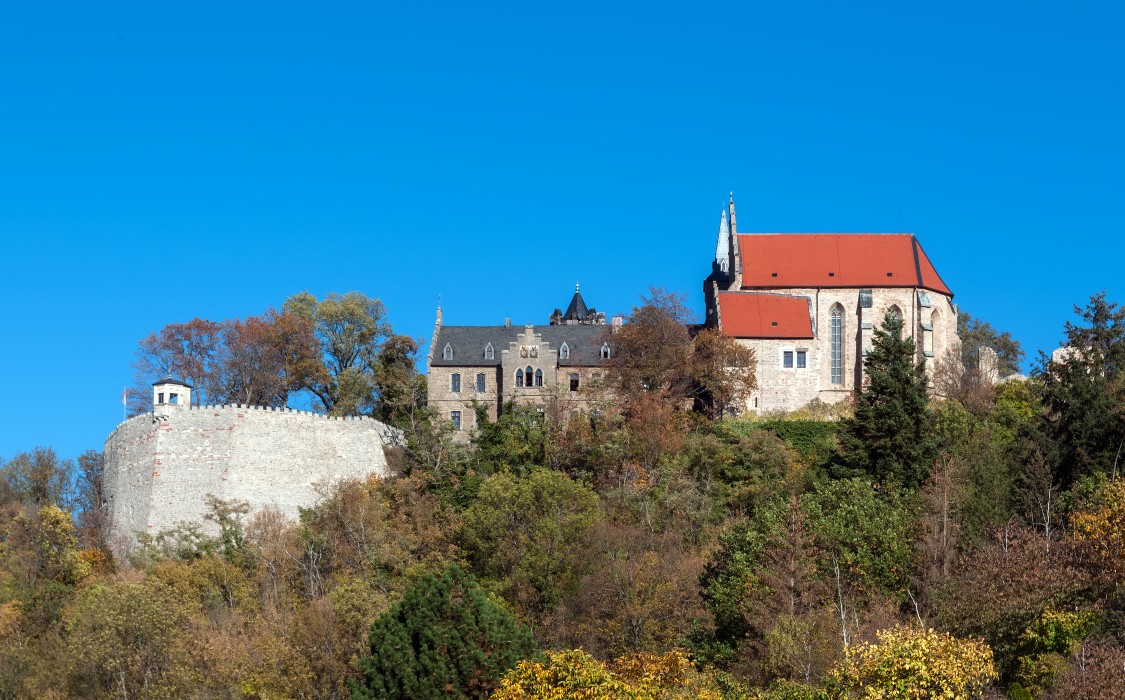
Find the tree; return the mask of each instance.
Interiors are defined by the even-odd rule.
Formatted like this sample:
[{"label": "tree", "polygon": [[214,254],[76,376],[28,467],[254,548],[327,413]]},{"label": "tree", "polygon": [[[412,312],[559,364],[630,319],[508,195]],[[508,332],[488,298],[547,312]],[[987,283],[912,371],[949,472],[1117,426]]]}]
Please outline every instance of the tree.
[{"label": "tree", "polygon": [[690,363],[692,347],[686,324],[690,318],[690,313],[684,304],[682,296],[657,288],[651,288],[649,297],[643,298],[640,306],[633,309],[625,324],[610,337],[611,356],[609,362],[611,385],[627,403],[634,396],[647,393],[653,393],[674,402],[684,401],[690,394]]},{"label": "tree", "polygon": [[380,349],[376,359],[375,376],[375,391],[379,399],[375,414],[380,420],[400,428],[409,428],[418,424],[421,407],[425,405],[425,378],[417,372],[415,365],[418,343],[409,337],[395,334],[389,337]]},{"label": "tree", "polygon": [[745,408],[747,399],[756,387],[754,351],[738,342],[735,338],[725,335],[718,329],[704,329],[694,339],[691,369],[696,388],[695,393],[698,405],[710,419],[720,419],[728,413],[738,414]]},{"label": "tree", "polygon": [[973,317],[964,310],[958,310],[957,326],[961,344],[961,359],[963,367],[967,370],[978,368],[978,349],[983,346],[992,348],[997,354],[999,365],[998,369],[1001,377],[1018,373],[1025,354],[1018,340],[1014,339],[1009,332],[996,330],[989,322]]},{"label": "tree", "polygon": [[494,474],[482,483],[477,499],[464,514],[460,540],[476,572],[495,583],[499,591],[530,616],[552,609],[564,594],[574,588],[582,574],[590,528],[599,518],[598,497],[593,491],[560,473],[543,469],[535,469],[524,479],[505,473]]},{"label": "tree", "polygon": [[108,553],[108,515],[105,508],[106,495],[103,487],[104,465],[104,453],[88,450],[77,458],[78,470],[76,481],[76,492],[75,505],[79,539],[85,547],[96,548]]},{"label": "tree", "polygon": [[370,655],[360,662],[364,680],[353,687],[353,699],[400,698],[406,700],[424,700],[428,698],[486,698],[497,686],[501,677],[519,661],[529,657],[535,650],[530,631],[518,623],[500,606],[488,599],[470,576],[454,564],[440,577],[426,575],[404,593],[401,601],[374,621],[369,632]]},{"label": "tree", "polygon": [[898,628],[878,632],[876,644],[863,643],[848,647],[844,661],[833,671],[834,697],[897,700],[924,700],[932,698],[963,698],[980,697],[986,685],[997,677],[993,663],[991,650],[984,642],[962,639],[928,629]]},{"label": "tree", "polygon": [[283,309],[313,323],[314,333],[321,347],[326,373],[309,377],[305,388],[312,392],[330,415],[352,415],[372,410],[376,397],[376,372],[379,354],[384,342],[392,333],[382,302],[356,291],[343,294],[331,293],[319,301],[306,290],[286,300]]},{"label": "tree", "polygon": [[54,450],[48,447],[37,447],[31,451],[18,453],[0,467],[0,504],[25,505],[33,508],[54,504],[67,508],[72,495],[72,475],[75,467],[70,460],[59,460]]},{"label": "tree", "polygon": [[1055,359],[1042,355],[1036,376],[1043,382],[1043,402],[1046,410],[1042,429],[1056,453],[1055,473],[1061,486],[1065,489],[1081,476],[1092,473],[1111,474],[1122,467],[1125,456],[1125,308],[1106,300],[1105,291],[1092,296],[1085,308],[1075,307],[1075,312],[1081,316],[1082,324],[1065,323],[1067,342],[1062,351]]},{"label": "tree", "polygon": [[932,431],[932,417],[928,407],[927,382],[924,358],[914,363],[916,348],[912,339],[903,337],[903,320],[889,313],[875,334],[873,347],[864,362],[868,380],[858,398],[854,417],[843,420],[840,429],[841,455],[845,466],[853,474],[866,474],[883,486],[895,485],[914,489],[924,481],[936,455],[936,443]]},{"label": "tree", "polygon": [[222,322],[221,341],[216,350],[215,368],[209,378],[207,388],[213,402],[285,407],[291,394],[313,382],[325,372],[311,322],[293,313],[279,313],[270,308],[264,315]]},{"label": "tree", "polygon": [[136,383],[131,401],[133,415],[151,408],[151,382],[167,377],[179,378],[194,386],[193,397],[198,407],[202,404],[216,368],[215,355],[221,341],[221,324],[198,317],[187,323],[171,323],[140,341],[133,364],[136,375]]},{"label": "tree", "polygon": [[[676,649],[664,654],[635,653],[619,658],[607,667],[582,650],[546,652],[546,661],[524,661],[506,675],[492,700],[564,700],[568,698],[586,698],[590,700],[669,700],[676,698],[700,700],[718,700],[727,696],[724,688],[711,674],[698,672],[686,654]],[[731,689],[738,693],[734,697],[746,696],[740,689]]]}]

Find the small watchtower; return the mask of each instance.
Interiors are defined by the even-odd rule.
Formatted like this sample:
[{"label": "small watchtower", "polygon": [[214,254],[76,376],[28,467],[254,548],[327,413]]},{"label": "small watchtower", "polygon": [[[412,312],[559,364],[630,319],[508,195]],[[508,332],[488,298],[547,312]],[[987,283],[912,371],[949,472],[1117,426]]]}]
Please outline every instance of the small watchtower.
[{"label": "small watchtower", "polygon": [[184,382],[169,377],[153,382],[153,405],[154,411],[172,406],[191,406],[191,395],[192,387]]}]

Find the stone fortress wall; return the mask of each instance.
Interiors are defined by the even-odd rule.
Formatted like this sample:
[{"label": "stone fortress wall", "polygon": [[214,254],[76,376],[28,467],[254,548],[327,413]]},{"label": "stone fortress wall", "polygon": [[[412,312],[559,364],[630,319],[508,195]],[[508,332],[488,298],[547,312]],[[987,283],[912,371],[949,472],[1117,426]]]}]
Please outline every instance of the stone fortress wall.
[{"label": "stone fortress wall", "polygon": [[196,407],[164,404],[120,424],[106,439],[104,484],[116,549],[129,548],[137,532],[155,534],[184,521],[203,524],[208,493],[225,500],[246,500],[254,511],[272,505],[290,518],[297,518],[300,508],[313,504],[317,497],[316,484],[388,472],[385,448],[402,444],[402,432],[367,417],[336,418],[305,411],[238,405]]}]

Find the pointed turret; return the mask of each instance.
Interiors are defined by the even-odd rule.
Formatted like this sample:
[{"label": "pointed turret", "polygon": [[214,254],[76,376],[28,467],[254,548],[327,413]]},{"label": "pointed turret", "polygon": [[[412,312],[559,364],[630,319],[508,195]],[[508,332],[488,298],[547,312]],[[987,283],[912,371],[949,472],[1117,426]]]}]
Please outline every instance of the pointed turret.
[{"label": "pointed turret", "polygon": [[580,293],[579,289],[579,284],[576,282],[574,294],[566,311],[563,317],[564,322],[580,322],[585,320],[589,313],[589,310]]},{"label": "pointed turret", "polygon": [[724,210],[721,215],[721,219],[719,229],[714,262],[715,266],[715,271],[727,274],[729,270],[730,232],[727,220],[727,212]]},{"label": "pointed turret", "polygon": [[736,222],[735,204],[733,197],[733,191],[731,191],[728,207],[729,211],[730,231],[732,236],[737,233]]}]

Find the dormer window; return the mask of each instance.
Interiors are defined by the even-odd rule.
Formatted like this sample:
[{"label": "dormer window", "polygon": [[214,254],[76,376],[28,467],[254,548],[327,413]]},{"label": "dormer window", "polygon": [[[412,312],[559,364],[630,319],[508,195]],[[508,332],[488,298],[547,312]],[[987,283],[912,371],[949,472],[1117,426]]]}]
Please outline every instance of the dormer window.
[{"label": "dormer window", "polygon": [[603,343],[600,353],[601,359],[605,360],[610,358],[611,354],[611,349],[608,343]]},{"label": "dormer window", "polygon": [[559,350],[559,359],[565,360],[570,358],[570,350],[568,345],[565,341],[561,346]]},{"label": "dormer window", "polygon": [[494,360],[494,349],[491,343],[488,343],[484,350],[484,355],[485,359],[490,360]]},{"label": "dormer window", "polygon": [[453,349],[449,343],[447,343],[444,348],[443,353],[443,360],[453,360]]}]

